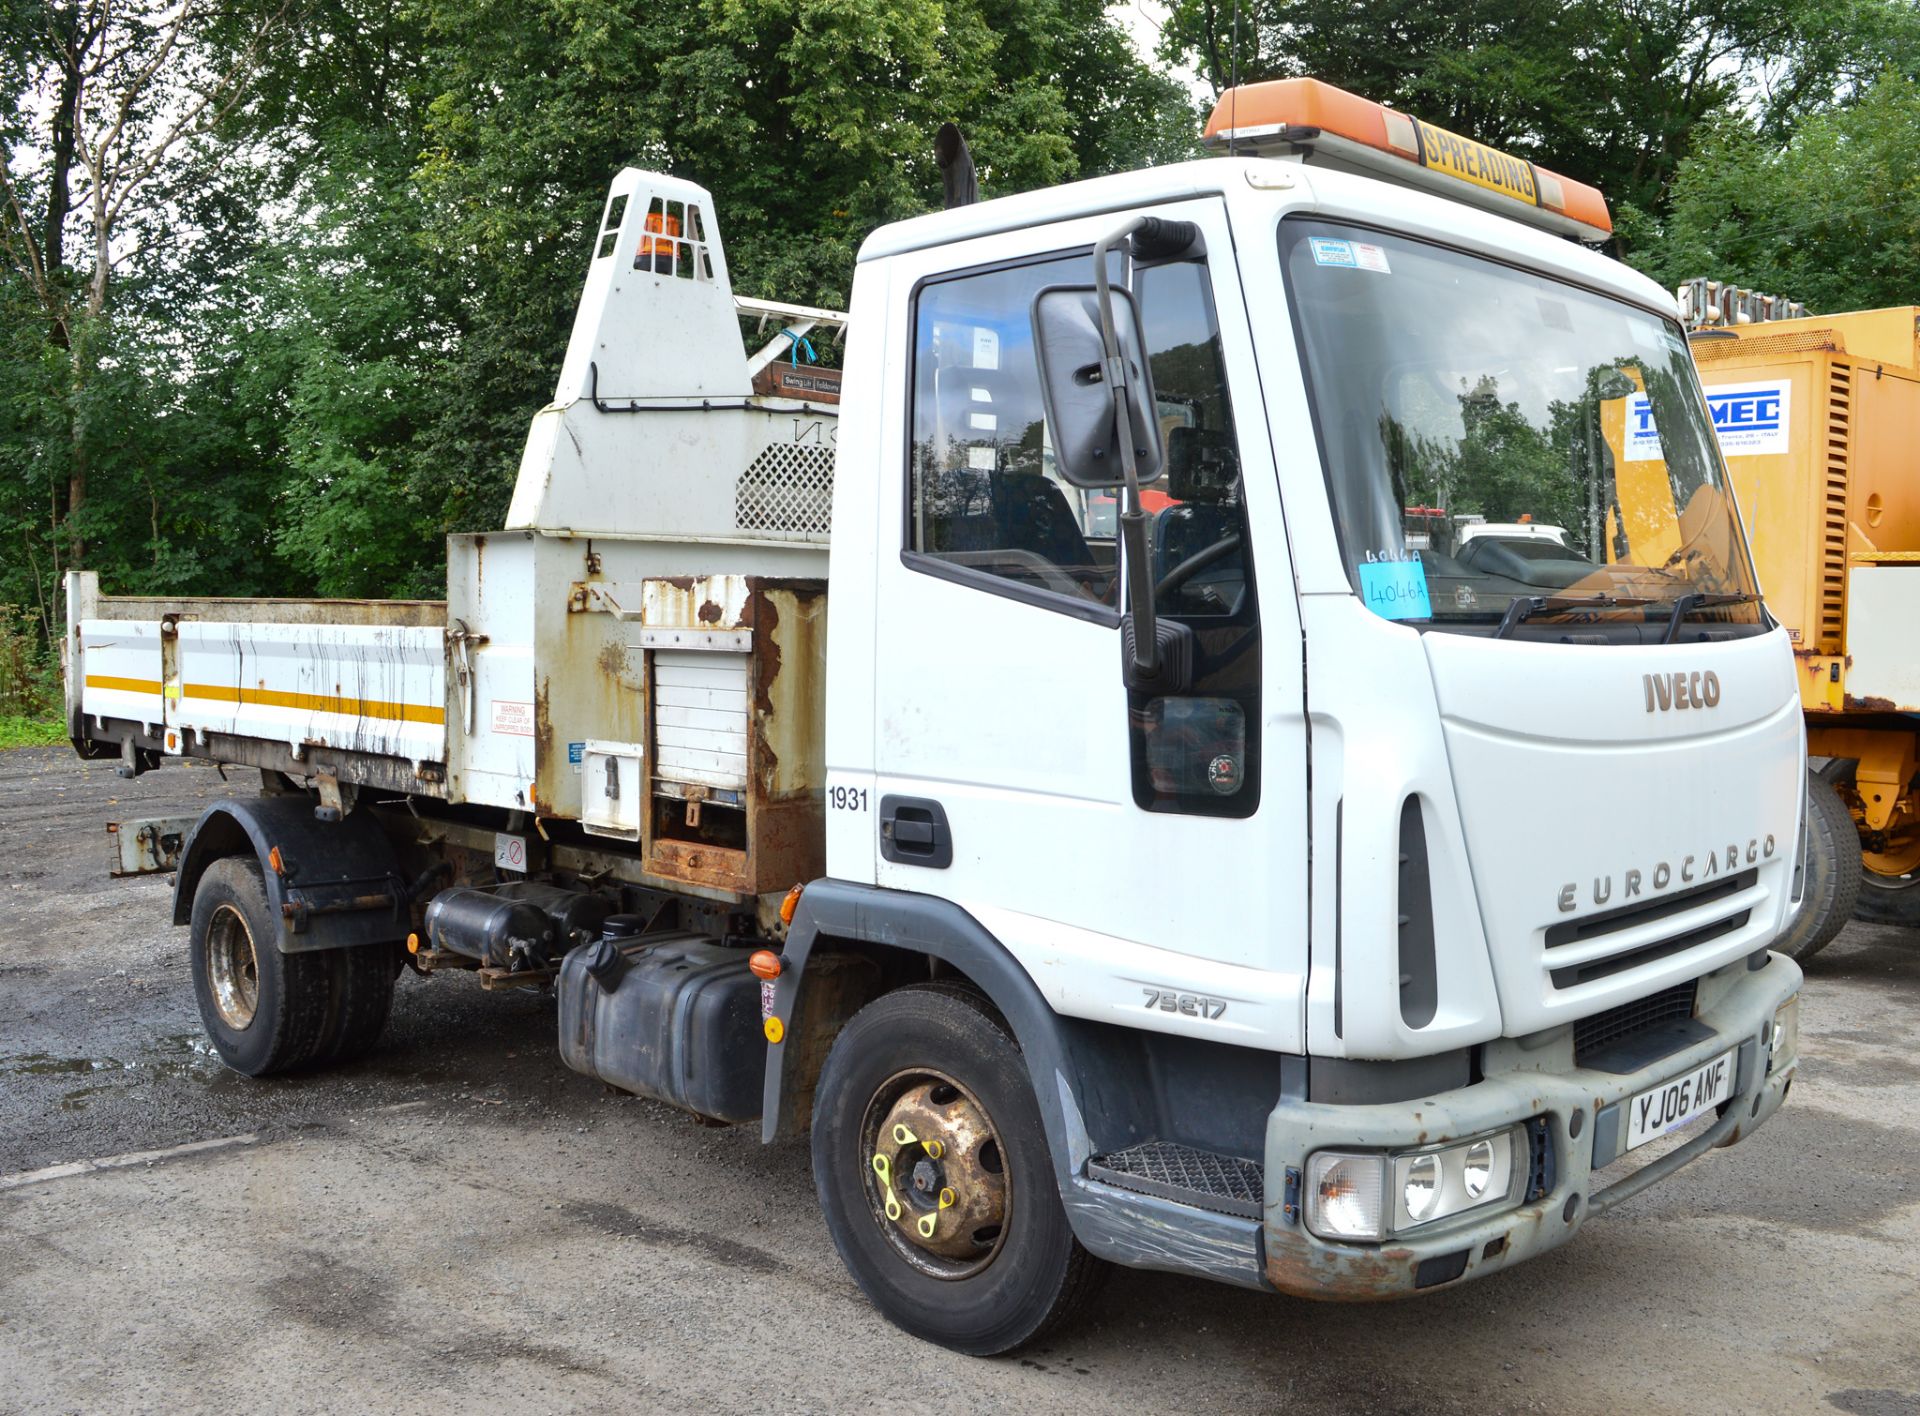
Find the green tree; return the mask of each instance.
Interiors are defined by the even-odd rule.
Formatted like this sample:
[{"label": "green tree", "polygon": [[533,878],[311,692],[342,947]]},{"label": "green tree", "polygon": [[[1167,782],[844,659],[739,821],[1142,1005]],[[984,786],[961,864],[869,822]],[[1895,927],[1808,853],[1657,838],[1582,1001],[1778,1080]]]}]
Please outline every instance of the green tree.
[{"label": "green tree", "polygon": [[1671,211],[1657,238],[1634,254],[1636,263],[1667,286],[1702,275],[1789,297],[1820,311],[1840,311],[1920,302],[1920,91],[1904,73],[1888,72],[1851,105],[1806,116],[1783,144],[1771,141],[1750,124],[1731,117],[1715,124],[1677,174]]},{"label": "green tree", "polygon": [[[1614,202],[1649,212],[1664,209],[1668,184],[1703,121],[1735,110],[1748,113],[1771,133],[1848,90],[1864,73],[1911,49],[1915,13],[1906,0],[1643,0],[1627,6],[1611,0],[1393,0],[1361,7],[1332,0],[1249,0],[1241,23],[1240,70],[1242,80],[1312,75],[1595,184]],[[1217,88],[1226,83],[1233,51],[1231,9],[1219,0],[1175,0],[1162,43],[1166,57],[1194,62]]]}]

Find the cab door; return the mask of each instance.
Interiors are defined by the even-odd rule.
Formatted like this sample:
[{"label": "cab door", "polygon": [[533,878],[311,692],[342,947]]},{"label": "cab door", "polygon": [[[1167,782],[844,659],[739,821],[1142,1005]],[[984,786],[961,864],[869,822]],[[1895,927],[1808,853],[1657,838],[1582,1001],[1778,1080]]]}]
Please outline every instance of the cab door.
[{"label": "cab door", "polygon": [[1126,212],[1012,232],[893,258],[889,292],[887,420],[882,429],[875,614],[873,815],[876,883],[958,902],[1015,954],[1062,1013],[1275,1048],[1299,1048],[1307,931],[1305,751],[1299,626],[1266,419],[1223,206],[1217,198],[1169,203],[1151,213],[1198,223],[1209,256],[1127,272],[1142,314],[1167,458],[1164,473],[1145,493],[1158,610],[1192,625],[1199,650],[1194,691],[1175,698],[1131,697],[1122,680],[1123,574],[1115,533],[1118,492],[1078,490],[1057,475],[1041,405],[1029,310],[1043,287],[1091,282],[1091,245]]}]

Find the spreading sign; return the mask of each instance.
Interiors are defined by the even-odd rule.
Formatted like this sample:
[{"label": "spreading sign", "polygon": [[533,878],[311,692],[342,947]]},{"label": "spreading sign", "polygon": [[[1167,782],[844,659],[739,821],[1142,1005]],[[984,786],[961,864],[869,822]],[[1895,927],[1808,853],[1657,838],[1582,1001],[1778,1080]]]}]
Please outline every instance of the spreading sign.
[{"label": "spreading sign", "polygon": [[[1780,455],[1788,452],[1791,382],[1782,380],[1717,386],[1706,390],[1710,415],[1723,453],[1728,456]],[[1627,399],[1625,461],[1653,461],[1662,459],[1662,449],[1652,407],[1645,394],[1633,394]]]}]

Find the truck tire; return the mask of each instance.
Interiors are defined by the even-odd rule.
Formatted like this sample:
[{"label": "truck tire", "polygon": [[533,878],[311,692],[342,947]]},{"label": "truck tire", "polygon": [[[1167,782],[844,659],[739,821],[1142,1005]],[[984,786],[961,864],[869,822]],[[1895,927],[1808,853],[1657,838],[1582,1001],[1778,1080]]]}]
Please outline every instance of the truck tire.
[{"label": "truck tire", "polygon": [[371,944],[322,952],[332,965],[333,1003],[325,1032],[311,1060],[324,1064],[354,1061],[372,1051],[387,1023],[402,956],[399,945]]},{"label": "truck tire", "polygon": [[274,942],[278,932],[270,914],[261,867],[251,856],[229,856],[209,864],[195,889],[190,922],[190,956],[193,985],[203,1024],[221,1059],[231,1068],[248,1076],[262,1076],[294,1068],[311,1059],[326,1035],[334,1010],[334,961],[330,953],[282,953]]},{"label": "truck tire", "polygon": [[1920,928],[1920,870],[1896,877],[1881,875],[1869,868],[1862,873],[1860,890],[1854,914],[1855,918],[1876,923]]},{"label": "truck tire", "polygon": [[1773,948],[1802,963],[1824,948],[1853,915],[1861,888],[1862,865],[1859,838],[1851,815],[1832,783],[1819,773],[1808,771],[1808,849],[1801,906]]},{"label": "truck tire", "polygon": [[1059,1196],[1052,1157],[1022,1054],[1005,1024],[981,995],[960,985],[941,981],[890,992],[856,1014],[834,1042],[816,1092],[811,1135],[815,1184],[835,1247],[860,1288],[883,1315],[910,1334],[969,1355],[997,1355],[1032,1341],[1066,1321],[1087,1301],[1107,1269],[1075,1240]]}]

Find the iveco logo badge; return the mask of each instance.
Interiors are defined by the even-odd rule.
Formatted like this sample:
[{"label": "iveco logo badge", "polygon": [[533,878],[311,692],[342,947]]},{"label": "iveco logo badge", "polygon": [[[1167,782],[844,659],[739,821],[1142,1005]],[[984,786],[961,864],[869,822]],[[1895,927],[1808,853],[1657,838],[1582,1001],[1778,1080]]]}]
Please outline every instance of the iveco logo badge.
[{"label": "iveco logo badge", "polygon": [[1643,686],[1647,713],[1680,709],[1716,707],[1720,700],[1720,682],[1713,671],[1697,672],[1643,675]]}]

